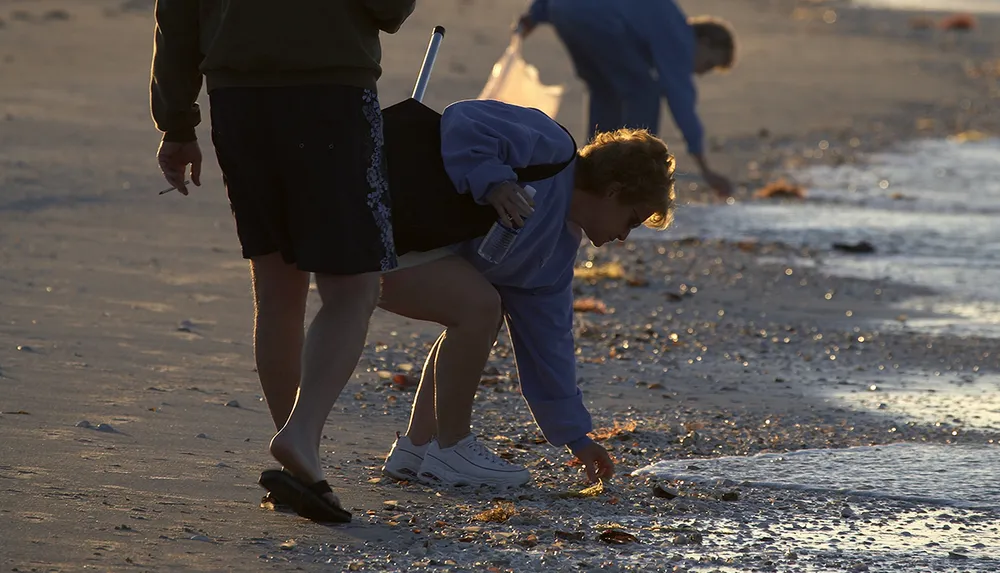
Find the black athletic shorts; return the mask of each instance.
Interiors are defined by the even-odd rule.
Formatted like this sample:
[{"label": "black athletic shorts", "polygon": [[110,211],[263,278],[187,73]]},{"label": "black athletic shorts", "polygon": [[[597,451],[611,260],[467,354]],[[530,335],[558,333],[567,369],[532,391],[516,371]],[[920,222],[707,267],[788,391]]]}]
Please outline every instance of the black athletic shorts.
[{"label": "black athletic shorts", "polygon": [[397,265],[391,220],[391,205],[383,150],[382,115],[376,93],[362,88],[338,85],[278,87],[230,87],[213,89],[210,93],[212,138],[224,179],[244,259],[280,252],[286,262],[308,272],[342,275],[391,270]]}]

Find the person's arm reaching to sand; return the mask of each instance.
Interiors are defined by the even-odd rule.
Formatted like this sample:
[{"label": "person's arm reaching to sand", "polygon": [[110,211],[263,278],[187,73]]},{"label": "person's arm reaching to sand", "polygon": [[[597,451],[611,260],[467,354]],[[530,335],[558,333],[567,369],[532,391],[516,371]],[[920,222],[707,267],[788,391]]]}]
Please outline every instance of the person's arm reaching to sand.
[{"label": "person's arm reaching to sand", "polygon": [[555,284],[550,288],[528,290],[502,286],[496,286],[504,305],[511,336],[522,394],[546,440],[557,446],[567,446],[585,466],[590,481],[610,478],[614,472],[614,466],[606,450],[587,435],[593,428],[590,414],[583,402],[583,395],[576,382],[575,345],[573,330],[573,296],[572,289],[573,267],[572,261]]},{"label": "person's arm reaching to sand", "polygon": [[380,30],[391,34],[397,32],[405,21],[413,12],[416,4],[416,0],[363,0],[363,4],[378,24]]},{"label": "person's arm reaching to sand", "polygon": [[633,25],[642,32],[653,58],[659,84],[675,122],[685,138],[689,152],[695,159],[706,182],[721,195],[727,196],[732,192],[728,180],[711,170],[706,159],[704,149],[704,129],[697,112],[697,89],[695,85],[695,54],[696,44],[693,32],[684,14],[673,1],[657,1],[642,5],[642,11],[632,15]]},{"label": "person's arm reaching to sand", "polygon": [[199,186],[202,157],[195,131],[201,120],[200,109],[197,103],[203,80],[199,67],[203,56],[200,51],[199,2],[188,0],[157,0],[154,8],[155,28],[150,84],[150,107],[154,125],[164,134],[157,154],[158,162],[166,180],[184,195],[188,193],[185,183],[186,166],[191,165],[191,180]]}]

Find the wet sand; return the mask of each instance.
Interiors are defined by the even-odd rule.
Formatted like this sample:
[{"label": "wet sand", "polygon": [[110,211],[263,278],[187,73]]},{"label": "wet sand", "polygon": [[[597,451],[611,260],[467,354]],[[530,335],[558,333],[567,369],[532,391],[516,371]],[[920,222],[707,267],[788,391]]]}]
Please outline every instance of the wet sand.
[{"label": "wet sand", "polygon": [[[796,260],[822,261],[823,252],[801,252],[782,245],[706,243],[670,234],[668,243],[638,241],[581,255],[581,266],[617,261],[632,279],[578,278],[578,294],[598,298],[615,312],[579,314],[581,385],[599,427],[620,463],[620,475],[595,499],[552,499],[556,494],[584,487],[567,454],[543,444],[518,394],[508,345],[502,336],[477,401],[475,429],[501,453],[533,468],[535,484],[517,493],[445,492],[382,481],[377,471],[396,430],[404,430],[411,393],[396,390],[384,377],[421,363],[437,329],[377,312],[362,363],[329,420],[323,454],[329,478],[358,519],[350,527],[326,528],[258,507],[257,474],[272,465],[265,448],[273,430],[252,368],[249,283],[208,139],[207,120],[199,130],[206,155],[205,185],[189,197],[155,195],[164,185],[153,160],[157,139],[146,110],[152,2],[85,0],[0,1],[0,373],[0,540],[0,564],[7,570],[233,570],[371,568],[533,569],[630,564],[627,554],[656,558],[654,569],[851,568],[824,554],[789,557],[801,541],[777,539],[760,551],[740,552],[752,542],[726,534],[744,516],[807,524],[829,514],[843,520],[844,500],[740,490],[737,501],[722,501],[725,491],[697,490],[670,500],[653,495],[650,483],[625,474],[656,460],[909,441],[996,443],[994,431],[906,420],[830,398],[829,393],[899,371],[995,374],[1000,367],[992,340],[918,334],[899,327],[893,303],[924,292],[901,285],[830,277]],[[746,187],[739,200],[786,169],[817,161],[852,161],[895,141],[976,129],[995,133],[995,77],[970,72],[996,57],[996,22],[985,19],[969,35],[909,29],[907,14],[845,11],[838,2],[714,1],[681,3],[729,18],[743,36],[740,68],[701,83],[702,111],[713,146],[711,161]],[[449,30],[426,102],[435,107],[476,95],[507,40],[506,30],[522,3],[445,0],[422,4],[401,33],[385,40],[384,106],[407,96],[433,25]],[[582,90],[553,34],[541,28],[526,52],[546,82],[568,85],[559,119],[581,140]],[[871,571],[948,566],[947,547],[926,560],[872,556]],[[517,514],[501,524],[473,520],[497,495],[512,503]],[[612,521],[643,543],[612,546],[598,538]],[[895,524],[910,510],[889,504],[857,510]],[[990,517],[970,512],[957,517],[969,528],[987,527]],[[704,200],[694,178],[684,178],[682,200]],[[666,114],[663,130],[674,149],[683,149]]]}]

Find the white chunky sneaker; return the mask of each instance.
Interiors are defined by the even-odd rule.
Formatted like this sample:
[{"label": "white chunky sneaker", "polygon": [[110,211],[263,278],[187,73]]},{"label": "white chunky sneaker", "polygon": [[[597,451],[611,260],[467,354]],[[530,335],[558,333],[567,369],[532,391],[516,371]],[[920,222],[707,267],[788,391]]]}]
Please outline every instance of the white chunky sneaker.
[{"label": "white chunky sneaker", "polygon": [[441,449],[435,439],[429,444],[419,471],[419,479],[427,484],[453,486],[465,485],[476,486],[489,486],[505,488],[522,486],[530,480],[530,473],[525,467],[511,463],[501,458],[475,439],[471,434],[452,447]]},{"label": "white chunky sneaker", "polygon": [[413,444],[407,436],[400,436],[397,431],[397,438],[385,460],[382,470],[382,474],[398,480],[418,480],[418,472],[423,461],[428,444],[418,446]]}]

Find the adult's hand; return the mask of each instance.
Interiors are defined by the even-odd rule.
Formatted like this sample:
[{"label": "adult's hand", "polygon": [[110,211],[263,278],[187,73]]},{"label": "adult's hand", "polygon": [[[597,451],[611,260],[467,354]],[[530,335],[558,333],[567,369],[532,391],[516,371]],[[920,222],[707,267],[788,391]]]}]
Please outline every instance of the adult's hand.
[{"label": "adult's hand", "polygon": [[536,24],[530,16],[529,14],[524,14],[519,19],[514,29],[514,33],[519,34],[522,38],[526,37],[536,28]]},{"label": "adult's hand", "polygon": [[184,142],[174,142],[162,141],[157,152],[157,160],[161,171],[167,182],[185,196],[189,194],[186,184],[185,176],[190,164],[190,179],[196,186],[200,186],[200,177],[202,165],[202,155],[198,141]]},{"label": "adult's hand", "polygon": [[713,189],[717,193],[720,198],[726,199],[732,196],[732,186],[730,182],[727,178],[712,171],[703,173],[703,177],[707,185]]}]

